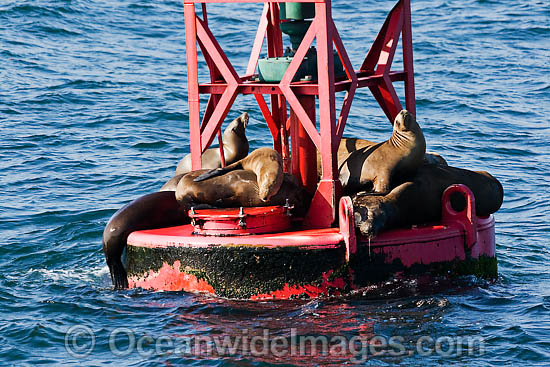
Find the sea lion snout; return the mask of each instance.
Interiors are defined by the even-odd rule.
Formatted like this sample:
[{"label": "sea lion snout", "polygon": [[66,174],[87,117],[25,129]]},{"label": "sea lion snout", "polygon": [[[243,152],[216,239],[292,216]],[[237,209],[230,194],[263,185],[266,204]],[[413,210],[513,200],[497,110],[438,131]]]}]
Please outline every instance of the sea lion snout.
[{"label": "sea lion snout", "polygon": [[266,174],[258,180],[260,184],[259,187],[259,196],[262,201],[266,202],[268,201],[279,192],[279,190],[283,182],[284,175],[282,169],[278,169],[275,171],[272,170]]},{"label": "sea lion snout", "polygon": [[272,192],[269,188],[263,187],[259,189],[259,195],[260,199],[264,202],[266,202],[272,197],[276,194],[276,192]]},{"label": "sea lion snout", "polygon": [[245,169],[249,169],[255,172],[258,178],[259,195],[262,201],[269,201],[273,196],[277,194],[282,184],[284,176],[282,166],[282,159],[279,153],[273,149],[264,147],[256,150],[249,156],[243,160],[243,166]]},{"label": "sea lion snout", "polygon": [[401,131],[405,130],[409,130],[416,122],[416,118],[413,114],[406,110],[401,110],[397,115],[395,119],[394,120],[394,128]]},{"label": "sea lion snout", "polygon": [[234,132],[240,132],[244,133],[245,128],[246,129],[249,122],[249,115],[247,112],[243,112],[239,117],[232,122],[231,130]]},{"label": "sea lion snout", "polygon": [[241,114],[242,118],[243,127],[246,128],[249,122],[249,114],[246,112],[245,111],[242,115]]}]

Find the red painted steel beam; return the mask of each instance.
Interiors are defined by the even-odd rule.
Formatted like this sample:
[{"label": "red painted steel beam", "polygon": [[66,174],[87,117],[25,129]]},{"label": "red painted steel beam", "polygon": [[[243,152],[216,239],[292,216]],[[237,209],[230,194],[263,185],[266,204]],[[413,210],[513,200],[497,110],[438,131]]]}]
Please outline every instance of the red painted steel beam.
[{"label": "red painted steel beam", "polygon": [[304,59],[304,58],[318,31],[317,21],[314,19],[307,31],[303,39],[287,69],[279,85],[279,88],[286,98],[293,112],[301,123],[304,128],[317,148],[320,149],[320,136],[308,113],[301,102],[290,88],[291,82]]},{"label": "red painted steel beam", "polygon": [[263,44],[266,34],[269,21],[268,18],[270,15],[270,6],[266,3],[262,12],[259,23],[253,46],[246,71],[246,76],[251,76],[256,69],[259,58]]},{"label": "red painted steel beam", "polygon": [[[292,174],[299,179],[301,183],[309,192],[314,193],[317,187],[317,179],[316,148],[309,135],[293,110],[291,109],[290,117],[291,131],[292,161]],[[314,122],[316,113],[315,96],[300,96],[299,101],[308,115],[309,119]]]},{"label": "red painted steel beam", "polygon": [[[184,0],[184,4],[208,3],[263,3],[273,3],[273,0]],[[297,2],[304,3],[308,3],[321,2],[324,0],[277,0],[276,3]]]},{"label": "red painted steel beam", "polygon": [[[198,42],[210,72],[211,82],[215,82],[221,76],[220,72],[213,61],[205,51],[201,42]],[[217,105],[219,96],[215,95],[210,95],[201,125],[201,134],[205,124],[204,123],[209,120],[213,112],[216,105]],[[217,130],[218,143],[220,158],[221,168],[226,166],[222,135],[221,132],[221,128]],[[206,4],[204,2],[202,5],[202,14],[204,23],[208,26],[208,21]]]},{"label": "red painted steel beam", "polygon": [[407,109],[413,113],[416,112],[414,96],[414,79],[412,63],[412,47],[410,13],[410,0],[400,0],[389,13],[383,25],[359,70],[365,72],[375,77],[380,77],[374,85],[369,83],[368,86],[382,109],[392,124],[398,112],[403,108],[392,84],[395,80],[390,69],[395,53],[399,39],[399,35],[403,34],[403,59],[404,67],[403,76],[401,80],[405,81],[405,87],[406,103]]},{"label": "red painted steel beam", "polygon": [[[277,94],[270,93],[271,115],[275,123],[279,129],[279,138],[278,142],[274,137],[274,143],[275,149],[281,153],[283,161],[283,167],[287,172],[287,162],[289,158],[288,149],[288,141],[287,132],[285,128],[286,115],[287,111],[286,101],[280,90]],[[279,8],[277,4],[271,2],[268,4],[269,10],[267,16],[267,20],[268,20],[266,32],[267,46],[267,56],[271,58],[275,57],[279,57],[283,55],[283,51],[282,34],[280,28]]]},{"label": "red painted steel beam", "polygon": [[388,74],[392,64],[401,31],[403,26],[402,7],[398,6],[395,10],[390,19],[388,30],[384,36],[382,47],[378,56],[377,65],[375,73],[379,75],[382,74],[386,75]]},{"label": "red painted steel beam", "polygon": [[344,130],[351,106],[358,84],[357,75],[354,70],[339,35],[334,22],[331,22],[331,27],[333,31],[333,40],[349,81],[349,88],[344,99],[344,101],[337,124],[336,132],[336,136],[332,144],[338,147]]},{"label": "red painted steel beam", "polygon": [[270,131],[272,135],[274,142],[274,149],[278,151],[281,155],[282,153],[281,149],[281,145],[280,138],[281,140],[280,129],[280,124],[274,120],[262,94],[253,94],[258,104]]},{"label": "red painted steel beam", "polygon": [[[319,96],[320,144],[316,144],[321,156],[322,176],[308,212],[304,220],[304,226],[309,227],[326,227],[332,225],[336,217],[337,204],[341,194],[341,186],[338,178],[337,161],[334,141],[336,137],[336,123],[333,44],[334,40],[333,29],[329,26],[332,22],[331,11],[331,0],[315,3],[315,20],[317,27],[317,64]],[[313,139],[312,134],[308,132]]]},{"label": "red painted steel beam", "polygon": [[[278,84],[265,83],[250,81],[239,84],[239,94],[282,94]],[[307,95],[318,95],[318,84],[310,82],[298,82],[290,83],[290,87],[296,96]],[[216,83],[206,83],[200,84],[199,88],[200,94],[222,94],[228,84],[221,82]],[[365,76],[362,72],[357,74],[357,88],[361,88],[378,85],[378,80],[384,77],[381,75],[371,75]],[[407,73],[403,71],[390,71],[389,76],[390,81],[394,82],[399,81],[405,81],[407,77]],[[335,92],[349,91],[351,82],[348,80],[340,80],[335,82]]]},{"label": "red painted steel beam", "polygon": [[222,124],[227,114],[237,95],[238,85],[241,80],[213,35],[204,22],[196,17],[197,31],[197,36],[204,48],[208,58],[215,64],[221,75],[227,83],[227,88],[219,99],[209,119],[203,123],[201,141],[201,153],[205,151],[211,144],[215,133],[220,130]]},{"label": "red painted steel beam", "polygon": [[197,45],[197,33],[195,9],[195,4],[185,4],[184,8],[185,26],[186,47],[188,90],[189,118],[190,140],[190,145],[192,165],[192,169],[195,170],[202,168],[201,155],[202,151],[201,146],[200,117],[199,87],[198,80]]},{"label": "red painted steel beam", "polygon": [[374,73],[374,69],[377,63],[384,44],[384,38],[388,30],[389,24],[391,20],[396,9],[400,6],[401,2],[398,2],[392,9],[385,20],[379,32],[369,50],[359,70]]},{"label": "red painted steel beam", "polygon": [[401,104],[391,81],[388,76],[393,60],[399,39],[399,36],[403,27],[402,1],[393,10],[390,19],[387,30],[383,37],[383,43],[379,55],[375,75],[383,75],[382,79],[379,83],[375,92],[373,86],[371,89],[376,99],[386,114],[392,124],[394,119],[402,108]]},{"label": "red painted steel beam", "polygon": [[403,55],[404,70],[405,70],[407,76],[405,80],[405,101],[407,110],[416,116],[415,92],[414,77],[413,56],[412,33],[410,0],[403,0],[403,26],[402,33]]}]

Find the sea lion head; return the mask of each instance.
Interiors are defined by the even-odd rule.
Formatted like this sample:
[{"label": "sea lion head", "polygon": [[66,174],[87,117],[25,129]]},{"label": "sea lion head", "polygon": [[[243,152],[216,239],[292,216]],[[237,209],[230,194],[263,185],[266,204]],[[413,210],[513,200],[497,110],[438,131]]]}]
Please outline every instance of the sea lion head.
[{"label": "sea lion head", "polygon": [[275,149],[264,147],[256,150],[247,157],[243,163],[243,166],[246,165],[246,169],[250,169],[256,173],[258,180],[258,193],[261,200],[265,202],[269,201],[279,190],[283,182],[284,173],[282,167],[282,159],[280,154]]},{"label": "sea lion head", "polygon": [[227,127],[224,132],[224,138],[227,138],[229,134],[230,135],[234,134],[240,137],[246,137],[245,130],[248,124],[249,120],[249,115],[246,111],[237,118],[232,121]]},{"label": "sea lion head", "polygon": [[401,110],[395,118],[393,126],[394,130],[401,131],[415,131],[419,129],[419,126],[416,120],[415,116],[406,110]]},{"label": "sea lion head", "polygon": [[259,191],[258,193],[261,200],[265,202],[269,201],[271,198],[277,194],[283,182],[283,174],[282,170],[276,174],[272,171],[267,175],[261,178],[262,183],[259,187]]}]

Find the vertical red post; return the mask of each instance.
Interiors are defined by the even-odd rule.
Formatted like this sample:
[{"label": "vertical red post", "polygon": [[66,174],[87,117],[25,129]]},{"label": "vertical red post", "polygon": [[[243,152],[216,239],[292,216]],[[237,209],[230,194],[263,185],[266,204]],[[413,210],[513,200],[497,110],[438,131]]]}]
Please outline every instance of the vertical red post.
[{"label": "vertical red post", "polygon": [[403,20],[402,39],[404,71],[406,72],[405,89],[405,99],[406,109],[414,115],[416,116],[415,91],[414,80],[413,55],[412,34],[410,0],[403,0]]},{"label": "vertical red post", "polygon": [[199,93],[198,74],[197,51],[197,30],[196,23],[195,4],[188,4],[184,4],[185,27],[186,49],[188,87],[189,118],[190,138],[190,144],[192,167],[193,170],[202,169],[201,154],[200,108]]},{"label": "vertical red post", "polygon": [[338,201],[341,194],[341,186],[338,177],[335,141],[336,137],[336,121],[335,98],[334,73],[333,38],[331,23],[331,0],[315,3],[315,11],[317,31],[317,60],[320,128],[321,142],[320,151],[322,159],[322,177],[315,194],[308,213],[303,224],[309,227],[328,227],[333,223],[337,215],[336,210]]},{"label": "vertical red post", "polygon": [[[211,82],[214,83],[219,76],[220,78],[220,73],[213,62],[211,58],[206,51],[201,48],[201,50],[204,56],[209,69],[210,73]],[[208,103],[207,108],[203,116],[203,122],[208,121],[219,100],[219,95],[212,94]],[[219,151],[221,164],[221,168],[226,166],[221,129],[218,129],[217,134],[219,146]],[[207,11],[206,7],[206,3],[201,4],[202,8],[202,14],[204,23],[208,25]]]},{"label": "vertical red post", "polygon": [[[272,114],[274,122],[279,126],[280,148],[276,146],[276,150],[280,151],[282,156],[285,168],[288,168],[288,160],[290,159],[288,149],[288,132],[286,128],[287,112],[286,101],[283,95],[270,95]],[[267,43],[267,57],[281,57],[283,54],[282,33],[280,29],[279,7],[277,3],[271,2],[269,5],[269,15],[266,33]]]},{"label": "vertical red post", "polygon": [[[309,192],[314,193],[317,187],[317,159],[316,148],[308,134],[292,109],[290,110],[290,120],[292,132],[291,136],[292,156],[292,174],[299,178],[301,183]],[[315,96],[299,96],[299,100],[313,123],[315,123],[316,108],[315,103]]]}]

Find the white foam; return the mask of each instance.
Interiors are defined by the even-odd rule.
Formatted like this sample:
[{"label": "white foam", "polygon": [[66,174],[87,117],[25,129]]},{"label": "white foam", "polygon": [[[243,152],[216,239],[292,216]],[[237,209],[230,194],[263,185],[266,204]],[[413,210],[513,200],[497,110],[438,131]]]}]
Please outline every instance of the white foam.
[{"label": "white foam", "polygon": [[[94,267],[86,268],[64,269],[48,269],[44,268],[36,269],[32,268],[22,275],[22,277],[32,277],[38,275],[43,280],[52,281],[56,283],[69,283],[73,284],[76,283],[80,284],[91,283],[95,283],[102,280],[109,272],[107,265],[97,265]],[[18,276],[11,275],[10,277],[15,279]]]}]

